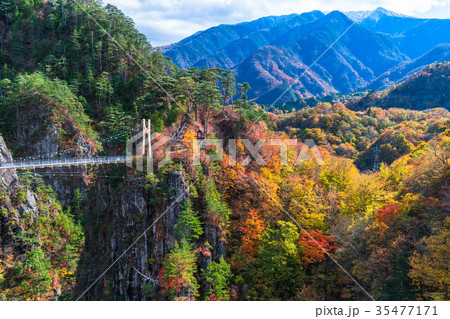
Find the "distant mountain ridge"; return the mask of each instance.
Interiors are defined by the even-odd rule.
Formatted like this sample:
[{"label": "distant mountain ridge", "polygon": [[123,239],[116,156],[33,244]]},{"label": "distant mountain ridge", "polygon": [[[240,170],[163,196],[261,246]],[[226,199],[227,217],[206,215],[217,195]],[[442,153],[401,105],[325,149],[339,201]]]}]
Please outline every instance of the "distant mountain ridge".
[{"label": "distant mountain ridge", "polygon": [[[194,67],[217,67],[232,68],[238,62],[242,61],[253,50],[267,44],[276,39],[278,33],[285,32],[291,28],[312,21],[325,14],[319,11],[313,11],[307,13],[264,17],[250,22],[246,22],[233,25],[220,25],[197,33],[180,41],[180,42],[159,48],[160,51],[173,59],[176,64],[183,68]],[[245,56],[233,63],[222,58],[223,54],[227,53],[226,58],[231,60],[235,59],[233,55],[233,48],[237,49],[240,42],[242,51],[247,52]],[[241,52],[235,52],[238,56]]]},{"label": "distant mountain ridge", "polygon": [[415,73],[422,70],[428,66],[433,64],[437,62],[441,62],[450,61],[450,44],[442,44],[435,47],[421,57],[401,63],[399,65],[383,74],[371,83],[367,88],[370,89],[385,89],[397,84],[406,80]]},{"label": "distant mountain ridge", "polygon": [[[283,91],[288,91],[279,102],[339,92],[345,93],[368,88],[378,89],[405,79],[409,75],[430,64],[449,60],[450,28],[450,19],[424,19],[406,16],[381,8],[368,12],[344,12],[334,11],[327,14],[318,11],[280,16],[272,16],[233,25],[221,25],[197,33],[177,43],[159,48],[162,53],[172,58],[174,62],[182,68],[197,67],[216,67],[233,70],[238,82],[249,82],[252,88],[249,97],[260,103],[269,104],[273,103]],[[311,69],[307,68],[352,24],[355,24],[337,41]],[[296,79],[301,76],[297,84]]]},{"label": "distant mountain ridge", "polygon": [[357,100],[350,101],[347,105],[351,110],[364,110],[370,107],[380,107],[384,109],[395,108],[403,108],[421,111],[436,108],[444,108],[450,111],[450,84],[450,62],[444,62],[431,65],[418,72],[411,75],[408,79],[397,86],[383,92],[371,93]]},{"label": "distant mountain ridge", "polygon": [[[257,97],[260,103],[269,104],[273,103],[271,90],[276,90],[285,83],[294,84],[289,90],[289,95],[284,96],[281,101],[287,100],[291,96],[302,98],[339,92],[349,92],[366,85],[387,70],[406,60],[406,56],[402,55],[391,40],[382,35],[373,33],[358,25],[354,25],[343,37],[316,62],[312,68],[308,69],[322,52],[326,51],[330,44],[349,28],[354,23],[341,12],[334,11],[302,27],[294,28],[270,46],[262,47],[234,68],[238,81],[243,82],[249,82],[253,88],[253,97]],[[303,76],[300,81],[294,82],[299,76]],[[359,43],[366,43],[362,47]]]}]

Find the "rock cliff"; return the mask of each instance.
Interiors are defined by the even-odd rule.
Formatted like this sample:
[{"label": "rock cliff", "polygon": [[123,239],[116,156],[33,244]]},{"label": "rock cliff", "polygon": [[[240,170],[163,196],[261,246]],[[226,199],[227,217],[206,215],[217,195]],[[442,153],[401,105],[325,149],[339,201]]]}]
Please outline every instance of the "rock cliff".
[{"label": "rock cliff", "polygon": [[[37,215],[37,196],[29,190],[25,188],[14,170],[7,171],[0,171],[0,235],[0,260],[3,260],[11,254],[17,254],[19,255],[24,253],[24,248],[21,241],[18,237],[24,232],[24,218],[30,218],[35,219]],[[0,135],[0,163],[12,161],[12,156],[2,137]]]},{"label": "rock cliff", "polygon": [[[78,277],[78,291],[80,295],[93,283],[100,277],[97,283],[82,297],[87,300],[148,300],[154,298],[157,290],[160,266],[164,258],[174,246],[176,240],[174,227],[175,221],[187,197],[187,192],[183,172],[171,172],[166,177],[166,198],[160,202],[152,194],[144,179],[140,180],[131,180],[98,179],[88,198],[89,204],[86,214],[86,248]],[[102,277],[103,271],[108,270]]]}]

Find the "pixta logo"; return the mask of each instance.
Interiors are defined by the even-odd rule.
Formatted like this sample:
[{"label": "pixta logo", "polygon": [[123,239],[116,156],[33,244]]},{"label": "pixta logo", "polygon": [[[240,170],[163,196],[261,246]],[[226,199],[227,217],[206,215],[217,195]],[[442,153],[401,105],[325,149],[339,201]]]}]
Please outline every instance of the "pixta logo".
[{"label": "pixta logo", "polygon": [[[126,148],[126,162],[127,166],[142,172],[150,174],[154,173],[154,151],[160,148],[164,148],[164,158],[157,163],[157,169],[171,162],[171,144],[173,137],[164,135],[159,133],[151,133],[151,125],[150,120],[143,120],[142,131],[135,135],[127,141]],[[259,139],[253,144],[250,140],[244,139],[240,139],[248,155],[243,160],[239,162],[242,166],[247,166],[254,160],[258,165],[263,166],[268,165],[260,153],[263,146],[274,146],[278,148],[280,161],[281,165],[288,165],[288,147],[294,147],[298,146],[299,151],[296,155],[295,165],[300,165],[307,161],[315,160],[320,165],[324,164],[323,158],[313,140],[309,139],[301,143],[295,139]],[[199,165],[201,162],[202,154],[210,161],[224,161],[224,139],[206,139],[198,136],[192,140],[192,160],[194,165]],[[235,165],[238,163],[237,156],[237,139],[231,139],[227,141],[228,149],[228,165]],[[215,147],[215,152],[206,153],[206,149],[210,146]]]},{"label": "pixta logo", "polygon": [[[266,161],[264,160],[259,152],[264,145],[277,147],[280,155],[280,165],[288,165],[288,146],[294,147],[301,144],[300,149],[296,157],[295,165],[300,165],[307,161],[315,160],[319,165],[323,165],[324,162],[318,148],[312,139],[306,140],[302,143],[295,139],[259,139],[254,145],[249,139],[241,139],[241,141],[249,155],[239,163],[243,166],[246,166],[252,162],[252,160],[256,161],[258,165],[263,166],[267,165]],[[213,146],[216,151],[212,154],[206,154],[206,157],[211,161],[222,161],[224,152],[223,143],[224,141],[220,139],[206,139],[201,141],[201,143],[197,140],[193,140],[193,161],[194,165],[200,164],[201,156],[201,150],[209,146]],[[237,165],[237,139],[230,139],[228,142],[228,165]]]}]

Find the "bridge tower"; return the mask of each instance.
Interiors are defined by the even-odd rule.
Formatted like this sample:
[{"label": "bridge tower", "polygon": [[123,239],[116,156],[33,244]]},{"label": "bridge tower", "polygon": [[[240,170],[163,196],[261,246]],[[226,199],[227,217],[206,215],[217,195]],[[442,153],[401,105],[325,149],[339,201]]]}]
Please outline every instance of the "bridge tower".
[{"label": "bridge tower", "polygon": [[142,136],[143,140],[142,143],[141,154],[139,155],[145,155],[145,154],[147,150],[147,153],[148,157],[152,157],[151,143],[152,139],[151,134],[151,120],[149,119],[147,120],[143,119],[142,122],[143,123],[142,128]]}]

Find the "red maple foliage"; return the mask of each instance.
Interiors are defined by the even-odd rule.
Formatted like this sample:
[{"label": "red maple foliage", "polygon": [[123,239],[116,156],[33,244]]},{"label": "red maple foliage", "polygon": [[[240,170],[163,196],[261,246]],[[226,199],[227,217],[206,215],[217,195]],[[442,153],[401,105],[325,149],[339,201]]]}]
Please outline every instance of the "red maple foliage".
[{"label": "red maple foliage", "polygon": [[401,209],[401,206],[398,204],[391,204],[393,205],[388,205],[378,210],[374,215],[376,219],[380,222],[385,223],[385,224],[391,221],[397,216],[398,216]]},{"label": "red maple foliage", "polygon": [[333,236],[324,235],[321,230],[308,230],[309,235],[305,234],[301,237],[298,242],[300,247],[302,251],[302,260],[306,265],[314,263],[323,261],[327,252],[329,252],[337,248],[337,244],[334,240]]}]

